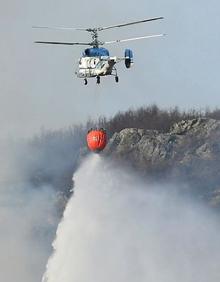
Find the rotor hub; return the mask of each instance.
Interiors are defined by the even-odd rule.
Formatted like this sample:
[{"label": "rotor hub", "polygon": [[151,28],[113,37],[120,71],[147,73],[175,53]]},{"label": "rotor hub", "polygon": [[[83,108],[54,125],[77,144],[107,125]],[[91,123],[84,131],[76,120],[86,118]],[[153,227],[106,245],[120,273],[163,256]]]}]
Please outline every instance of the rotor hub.
[{"label": "rotor hub", "polygon": [[94,48],[98,48],[100,44],[101,46],[102,44],[103,43],[98,40],[98,30],[99,29],[96,28],[88,30],[90,32],[92,36],[92,41],[93,39],[91,46],[92,44]]}]

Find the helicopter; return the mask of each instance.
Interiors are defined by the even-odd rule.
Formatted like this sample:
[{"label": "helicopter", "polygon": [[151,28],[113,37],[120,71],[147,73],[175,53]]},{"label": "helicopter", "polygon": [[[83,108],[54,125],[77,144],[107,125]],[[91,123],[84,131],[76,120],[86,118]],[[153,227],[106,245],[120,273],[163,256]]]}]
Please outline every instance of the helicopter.
[{"label": "helicopter", "polygon": [[64,30],[72,30],[85,31],[90,33],[92,37],[92,41],[87,43],[88,42],[72,42],[50,41],[36,41],[33,43],[41,44],[64,45],[71,46],[75,45],[86,46],[91,46],[84,50],[78,62],[78,68],[74,74],[79,78],[84,79],[84,84],[87,85],[88,83],[88,78],[96,78],[97,84],[100,84],[100,78],[104,76],[114,76],[117,84],[119,82],[119,78],[117,73],[116,64],[124,60],[125,66],[128,70],[134,64],[133,57],[133,53],[131,49],[125,49],[123,57],[110,56],[109,50],[101,46],[109,44],[119,43],[152,38],[164,36],[166,34],[156,34],[130,38],[126,39],[121,39],[110,41],[103,42],[99,40],[99,32],[101,32],[110,29],[123,27],[143,23],[153,21],[162,20],[164,17],[156,17],[137,21],[102,27],[88,28],[61,27],[37,26],[33,26],[33,28],[49,29]]}]

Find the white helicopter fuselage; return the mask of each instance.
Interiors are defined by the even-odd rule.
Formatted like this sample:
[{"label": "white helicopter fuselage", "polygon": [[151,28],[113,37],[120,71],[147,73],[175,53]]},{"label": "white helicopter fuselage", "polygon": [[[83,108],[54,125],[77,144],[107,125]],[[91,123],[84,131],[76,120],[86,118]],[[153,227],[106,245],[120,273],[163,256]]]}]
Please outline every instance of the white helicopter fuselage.
[{"label": "white helicopter fuselage", "polygon": [[118,83],[119,79],[115,65],[115,64],[123,60],[127,69],[129,69],[133,64],[133,53],[131,49],[125,49],[124,57],[110,57],[109,50],[103,47],[99,47],[106,44],[110,44],[127,42],[144,39],[164,36],[164,34],[144,35],[146,36],[128,38],[126,39],[119,39],[111,41],[99,41],[99,32],[110,29],[123,27],[148,22],[159,20],[163,19],[163,17],[157,17],[151,18],[114,25],[102,27],[85,28],[63,27],[34,26],[34,28],[50,29],[67,30],[73,30],[86,31],[90,33],[92,37],[92,42],[73,42],[51,41],[35,41],[35,43],[42,44],[61,45],[72,46],[76,45],[89,46],[84,50],[80,59],[79,60],[78,68],[75,73],[78,78],[84,78],[84,84],[87,85],[87,78],[96,77],[98,85],[100,82],[100,76],[106,76],[111,75],[115,77],[115,81]]},{"label": "white helicopter fuselage", "polygon": [[76,72],[77,77],[81,78],[85,78],[110,75],[115,75],[116,73],[115,64],[120,61],[122,60],[122,58],[105,56],[95,57],[86,57],[86,56],[80,58],[78,68]]}]

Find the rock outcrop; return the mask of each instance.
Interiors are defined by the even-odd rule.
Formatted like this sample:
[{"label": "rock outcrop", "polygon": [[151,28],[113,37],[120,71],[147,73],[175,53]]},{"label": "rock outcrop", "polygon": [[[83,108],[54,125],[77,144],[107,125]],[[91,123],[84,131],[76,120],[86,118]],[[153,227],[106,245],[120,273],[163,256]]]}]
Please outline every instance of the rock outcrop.
[{"label": "rock outcrop", "polygon": [[207,198],[212,205],[220,207],[220,121],[201,118],[202,119],[185,120],[175,124],[171,128],[168,133],[161,133],[157,131],[146,130],[134,128],[127,128],[118,133],[115,133],[109,142],[105,151],[105,155],[124,161],[151,177],[164,178],[172,180],[184,182],[192,187],[192,191],[196,193],[200,190],[200,196]]}]

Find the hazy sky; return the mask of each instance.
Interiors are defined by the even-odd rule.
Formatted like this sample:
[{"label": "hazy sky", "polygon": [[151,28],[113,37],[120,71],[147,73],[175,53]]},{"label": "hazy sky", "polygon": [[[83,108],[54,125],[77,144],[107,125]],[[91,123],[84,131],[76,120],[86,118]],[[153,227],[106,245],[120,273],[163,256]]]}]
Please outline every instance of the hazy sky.
[{"label": "hazy sky", "polygon": [[[220,45],[219,29],[220,23],[219,11],[220,6],[217,0],[206,1],[202,0],[198,1],[162,0],[117,1],[105,2],[97,0],[89,1],[59,0],[10,0],[6,1],[0,0],[0,34],[1,38],[0,49],[0,115],[1,137],[6,135],[15,136],[27,136],[38,131],[42,126],[46,128],[58,128],[85,121],[89,116],[96,117],[103,114],[110,116],[120,110],[156,103],[160,106],[168,108],[176,105],[184,109],[194,108],[220,107],[219,83]],[[94,80],[89,80],[88,86],[84,86],[82,81],[74,76],[77,61],[82,51],[82,47],[54,46],[41,46],[32,44],[34,40],[90,40],[89,34],[75,31],[59,31],[37,30],[31,29],[32,25],[80,26],[85,27],[108,25],[158,16],[164,16],[165,20],[141,25],[103,32],[100,39],[109,40],[146,35],[154,33],[166,33],[167,37],[120,44],[108,47],[112,55],[122,56],[125,48],[129,47],[134,51],[135,63],[131,70],[127,70],[122,63],[118,68],[121,83],[116,84],[112,76],[102,79],[100,87],[96,85]]]}]

